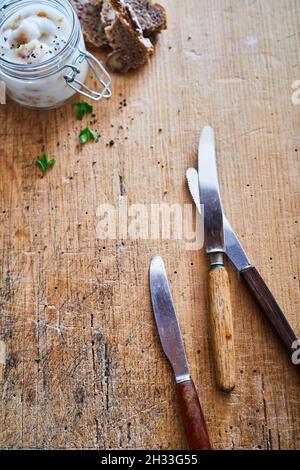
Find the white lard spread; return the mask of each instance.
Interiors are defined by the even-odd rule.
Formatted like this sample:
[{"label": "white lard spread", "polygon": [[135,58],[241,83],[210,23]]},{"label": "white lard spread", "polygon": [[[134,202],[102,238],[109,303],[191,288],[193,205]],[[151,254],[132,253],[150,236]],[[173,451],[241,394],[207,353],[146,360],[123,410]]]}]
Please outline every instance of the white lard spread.
[{"label": "white lard spread", "polygon": [[[58,8],[57,10],[52,6],[37,1],[30,5],[25,5],[12,15],[11,14],[0,28],[0,57],[11,63],[23,66],[37,66],[48,63],[51,58],[55,57],[66,47],[72,32],[72,19],[67,17]],[[60,106],[76,92],[65,81],[64,76],[71,73],[71,69],[61,69],[65,63],[61,63],[57,68],[57,72],[31,79],[25,69],[21,79],[6,73],[0,74],[0,79],[5,81],[8,94],[16,101],[26,106],[45,109]],[[84,59],[80,64],[76,64],[80,70],[76,78],[84,83],[88,70],[88,64]],[[65,60],[68,64],[73,63],[80,53],[76,47]],[[85,47],[81,31],[78,47],[84,51]],[[1,71],[1,59],[0,61],[0,73]]]},{"label": "white lard spread", "polygon": [[9,19],[8,24],[4,24],[0,32],[0,55],[10,62],[25,64],[38,64],[44,62],[59,53],[66,44],[71,32],[71,25],[65,16],[59,11],[50,6],[38,5],[24,7],[20,12],[16,13]]}]

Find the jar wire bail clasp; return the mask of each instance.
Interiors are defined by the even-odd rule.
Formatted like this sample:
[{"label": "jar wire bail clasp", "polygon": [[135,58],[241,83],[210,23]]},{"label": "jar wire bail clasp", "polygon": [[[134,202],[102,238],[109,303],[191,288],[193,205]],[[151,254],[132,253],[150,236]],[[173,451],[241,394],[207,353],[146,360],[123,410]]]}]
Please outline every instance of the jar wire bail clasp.
[{"label": "jar wire bail clasp", "polygon": [[[62,68],[66,69],[70,69],[69,73],[64,76],[66,83],[74,90],[84,96],[95,101],[99,101],[103,98],[107,99],[111,97],[112,93],[110,89],[111,80],[110,76],[100,61],[93,55],[87,51],[83,51],[79,49],[79,53],[78,57],[74,60],[72,64],[67,64]],[[97,91],[92,89],[76,78],[76,77],[80,72],[80,63],[81,65],[85,59],[97,80],[101,86],[101,91]]]}]

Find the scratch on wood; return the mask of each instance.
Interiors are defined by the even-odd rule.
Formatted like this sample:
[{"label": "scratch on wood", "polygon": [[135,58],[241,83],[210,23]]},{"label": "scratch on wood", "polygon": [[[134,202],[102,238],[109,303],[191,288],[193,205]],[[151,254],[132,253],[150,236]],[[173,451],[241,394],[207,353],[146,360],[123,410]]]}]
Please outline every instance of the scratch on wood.
[{"label": "scratch on wood", "polygon": [[3,380],[4,373],[5,369],[6,361],[6,343],[2,340],[0,340],[0,379]]},{"label": "scratch on wood", "polygon": [[127,425],[127,441],[130,446],[131,443],[131,439],[132,441],[131,434],[131,426],[132,426],[131,422],[128,422]]},{"label": "scratch on wood", "polygon": [[106,343],[105,342],[104,353],[104,358],[105,372],[104,377],[105,375],[105,382],[106,388],[105,392],[106,404],[106,409],[108,412],[109,408],[109,387],[110,369],[110,365],[108,351],[108,347]]},{"label": "scratch on wood", "polygon": [[122,175],[119,175],[119,184],[120,192],[120,196],[124,196],[126,193],[126,191],[124,183],[124,179]]},{"label": "scratch on wood", "polygon": [[0,340],[0,363],[1,365],[5,365],[6,363],[6,345],[4,341],[2,340]]}]

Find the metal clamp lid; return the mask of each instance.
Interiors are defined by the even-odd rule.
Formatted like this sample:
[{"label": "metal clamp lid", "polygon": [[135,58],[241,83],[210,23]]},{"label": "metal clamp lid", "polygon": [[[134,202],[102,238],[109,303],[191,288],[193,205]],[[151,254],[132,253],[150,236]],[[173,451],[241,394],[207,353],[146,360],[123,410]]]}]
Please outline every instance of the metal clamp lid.
[{"label": "metal clamp lid", "polygon": [[[109,99],[112,95],[111,90],[110,91],[111,78],[100,61],[93,55],[87,51],[83,51],[79,48],[79,54],[72,64],[68,64],[64,65],[63,69],[71,69],[69,73],[64,76],[66,83],[74,90],[84,96],[95,101],[99,101],[103,98]],[[82,64],[84,60],[86,60],[90,69],[92,70],[96,78],[102,87],[102,91],[93,90],[75,77],[80,73],[80,68],[76,65],[78,62],[78,65]],[[98,73],[97,66],[100,71]]]}]

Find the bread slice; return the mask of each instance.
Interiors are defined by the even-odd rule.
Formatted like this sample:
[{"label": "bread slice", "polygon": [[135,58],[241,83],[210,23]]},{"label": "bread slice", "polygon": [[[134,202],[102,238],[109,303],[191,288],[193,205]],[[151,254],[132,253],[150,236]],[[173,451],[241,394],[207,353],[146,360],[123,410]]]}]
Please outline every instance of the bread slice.
[{"label": "bread slice", "polygon": [[110,3],[114,10],[115,14],[109,25],[105,27],[105,31],[110,47],[114,50],[109,55],[107,59],[107,65],[110,70],[114,72],[120,72],[124,73],[131,69],[137,69],[148,61],[149,57],[153,54],[154,50],[153,44],[149,39],[144,37],[142,28],[132,7],[127,1],[121,0],[110,0]]},{"label": "bread slice", "polygon": [[92,48],[100,48],[107,47],[108,43],[103,24],[101,21],[100,17],[103,4],[103,0],[69,0],[75,10],[79,18],[84,35],[85,40],[87,44]]},{"label": "bread slice", "polygon": [[[149,0],[126,0],[126,3],[131,6],[143,31],[143,35],[149,39],[167,28],[167,16],[165,8],[159,4],[154,4]],[[101,21],[104,27],[111,25],[115,17],[116,12],[111,1],[109,0],[103,0],[103,5],[101,13]]]},{"label": "bread slice", "polygon": [[109,47],[113,50],[108,56],[107,61],[107,65],[110,70],[116,72],[126,72],[131,69],[135,69],[145,64],[153,53],[154,49],[153,44],[156,38],[157,34],[167,27],[166,11],[160,4],[154,4],[149,0],[70,0],[78,15],[87,45],[93,48],[100,48]]}]

